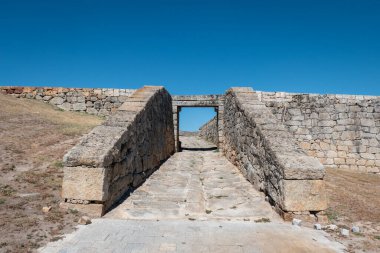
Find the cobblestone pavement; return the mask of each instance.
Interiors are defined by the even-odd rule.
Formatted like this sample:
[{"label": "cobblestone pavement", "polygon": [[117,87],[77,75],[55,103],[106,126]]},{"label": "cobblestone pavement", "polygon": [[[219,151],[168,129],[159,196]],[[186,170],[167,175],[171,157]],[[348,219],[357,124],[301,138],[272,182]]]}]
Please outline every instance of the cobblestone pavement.
[{"label": "cobblestone pavement", "polygon": [[[336,252],[342,250],[341,244],[329,241],[325,232],[296,227],[282,221],[265,200],[240,173],[238,169],[227,161],[220,153],[214,150],[200,151],[186,150],[175,154],[167,161],[140,187],[127,198],[124,202],[100,219],[95,219],[92,225],[80,226],[79,230],[60,241],[51,243],[40,251],[45,252],[230,252]],[[210,144],[196,137],[182,137],[183,146],[189,148],[212,148]],[[267,223],[258,222],[264,217],[271,221]]]},{"label": "cobblestone pavement", "polygon": [[[259,192],[255,190],[252,186],[241,174],[237,168],[228,162],[226,158],[216,151],[184,151],[175,154],[155,173],[123,203],[106,215],[107,218],[130,219],[196,219],[251,220],[263,218],[274,220],[278,219],[277,215]],[[203,147],[210,148],[210,144],[200,139],[193,137],[183,137],[182,141],[185,147],[199,148]]]}]

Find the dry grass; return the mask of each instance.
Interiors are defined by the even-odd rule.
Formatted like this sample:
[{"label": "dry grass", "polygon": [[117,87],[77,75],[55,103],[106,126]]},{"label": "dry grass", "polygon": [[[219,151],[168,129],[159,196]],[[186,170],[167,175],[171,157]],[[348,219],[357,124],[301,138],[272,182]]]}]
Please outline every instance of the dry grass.
[{"label": "dry grass", "polygon": [[332,169],[327,169],[327,174],[325,178],[327,186],[330,210],[334,211],[336,216],[344,217],[348,221],[354,222],[355,221],[363,221],[376,222],[380,223],[380,175],[373,174],[359,173],[348,171]]},{"label": "dry grass", "polygon": [[[60,195],[63,173],[62,157],[71,147],[77,143],[80,137],[102,122],[102,118],[81,113],[67,112],[60,110],[53,106],[40,101],[24,99],[19,99],[9,96],[0,95],[0,236],[0,252],[32,252],[50,240],[57,240],[62,234],[73,230],[81,213],[77,212],[69,212],[62,210],[58,207],[60,200]],[[44,214],[41,210],[43,206],[52,206],[51,212]]]},{"label": "dry grass", "polygon": [[342,228],[346,228],[350,229],[353,225],[358,225],[361,229],[360,233],[352,233],[350,237],[344,238],[339,236],[339,232],[332,234],[336,239],[346,245],[348,252],[380,252],[380,240],[375,239],[380,235],[380,175],[353,172],[328,168],[325,178],[329,203],[329,207],[327,214],[331,222]]},{"label": "dry grass", "polygon": [[59,126],[56,130],[57,130],[64,134],[71,135],[83,134],[102,122],[102,118],[82,113],[66,112],[52,105],[39,101],[27,99],[16,99],[10,96],[0,95],[0,102],[1,106],[0,113],[0,122],[7,120],[7,121],[11,121],[15,120],[20,123],[28,124],[31,119],[31,117],[41,122],[48,122],[51,124]]}]

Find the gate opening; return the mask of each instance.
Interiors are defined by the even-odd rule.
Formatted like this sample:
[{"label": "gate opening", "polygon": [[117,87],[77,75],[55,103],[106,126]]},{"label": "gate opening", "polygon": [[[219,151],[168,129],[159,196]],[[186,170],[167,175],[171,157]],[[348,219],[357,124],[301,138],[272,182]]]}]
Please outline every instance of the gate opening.
[{"label": "gate opening", "polygon": [[[179,119],[178,123],[179,127],[179,143],[181,150],[203,151],[210,150],[216,150],[218,145],[217,126],[217,109],[213,107],[185,107],[180,110],[179,115]],[[205,124],[211,126],[207,128],[207,133],[212,134],[214,138],[206,141],[205,136],[200,135],[206,133]],[[200,141],[194,142],[195,139],[203,139],[203,141],[199,142]],[[202,133],[201,131],[201,127],[204,127]]]}]

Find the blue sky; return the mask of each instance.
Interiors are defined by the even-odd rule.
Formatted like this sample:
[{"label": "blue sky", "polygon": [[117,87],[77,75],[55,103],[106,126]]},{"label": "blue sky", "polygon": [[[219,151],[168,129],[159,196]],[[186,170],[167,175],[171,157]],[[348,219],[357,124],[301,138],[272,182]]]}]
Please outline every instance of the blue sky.
[{"label": "blue sky", "polygon": [[[143,85],[163,85],[173,94],[221,94],[230,86],[250,86],[257,90],[299,92],[361,94],[380,95],[380,0],[336,0],[238,1],[177,0],[101,1],[92,0],[38,1],[0,0],[0,85],[137,88]],[[184,130],[195,129],[214,114],[212,110],[194,110],[182,112]]]}]

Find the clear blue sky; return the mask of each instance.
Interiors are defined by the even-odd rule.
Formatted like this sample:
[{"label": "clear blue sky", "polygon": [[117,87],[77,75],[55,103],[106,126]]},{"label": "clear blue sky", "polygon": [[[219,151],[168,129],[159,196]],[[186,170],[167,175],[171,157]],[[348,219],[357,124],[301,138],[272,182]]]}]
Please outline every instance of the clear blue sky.
[{"label": "clear blue sky", "polygon": [[[263,0],[257,1],[221,0],[209,1],[205,0],[105,1],[88,0],[84,1],[37,1],[0,0],[0,85],[137,88],[143,85],[163,85],[173,94],[209,94],[222,93],[230,86],[250,86],[257,90],[326,93],[367,94],[380,95],[380,0],[289,0],[285,1]],[[211,110],[205,111],[183,112],[183,129],[194,129],[213,114]]]}]

